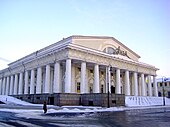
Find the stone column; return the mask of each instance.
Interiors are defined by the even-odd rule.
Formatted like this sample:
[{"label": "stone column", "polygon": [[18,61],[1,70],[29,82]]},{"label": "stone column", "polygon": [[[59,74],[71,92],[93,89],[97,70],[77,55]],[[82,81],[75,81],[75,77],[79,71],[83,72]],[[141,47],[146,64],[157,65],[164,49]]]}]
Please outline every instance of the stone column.
[{"label": "stone column", "polygon": [[50,93],[50,65],[46,65],[46,69],[45,82],[45,89],[44,93]]},{"label": "stone column", "polygon": [[42,67],[39,67],[37,70],[37,79],[36,90],[36,94],[41,94],[42,92],[41,93],[42,81]]},{"label": "stone column", "polygon": [[82,62],[81,65],[81,80],[80,89],[81,93],[86,93],[86,62]]},{"label": "stone column", "polygon": [[152,96],[152,90],[151,81],[151,77],[152,76],[148,75],[148,92],[149,96]]},{"label": "stone column", "polygon": [[141,93],[141,76],[138,76],[137,80],[138,78],[138,96],[139,96],[143,95]]},{"label": "stone column", "polygon": [[71,59],[67,59],[66,62],[66,66],[65,79],[65,93],[71,93]]},{"label": "stone column", "polygon": [[141,96],[146,96],[145,83],[144,74],[141,74]]},{"label": "stone column", "polygon": [[21,72],[19,76],[19,89],[18,94],[23,94],[23,73]]},{"label": "stone column", "polygon": [[9,95],[9,76],[7,77],[6,88],[5,95]]},{"label": "stone column", "polygon": [[2,79],[0,79],[0,95],[2,95]]},{"label": "stone column", "polygon": [[28,82],[29,78],[28,71],[25,71],[25,81],[24,94],[28,94]]},{"label": "stone column", "polygon": [[73,93],[77,93],[76,82],[75,80],[76,76],[76,68],[77,67],[73,66],[71,68],[71,78],[72,76],[71,81],[71,92]]},{"label": "stone column", "polygon": [[133,80],[134,86],[134,96],[138,96],[138,87],[137,74],[135,71],[133,74],[133,78],[134,82]]},{"label": "stone column", "polygon": [[116,89],[115,93],[117,94],[121,94],[121,88],[120,83],[121,85],[120,76],[120,69],[116,69]]},{"label": "stone column", "polygon": [[94,83],[93,86],[94,84],[93,89],[93,93],[99,93],[99,65],[95,64],[94,69]]},{"label": "stone column", "polygon": [[130,95],[130,90],[129,77],[129,71],[127,69],[125,72],[125,95]]},{"label": "stone column", "polygon": [[145,85],[144,83],[145,89],[145,95],[148,96],[148,90],[146,80],[147,82],[147,76],[144,76],[144,81]]},{"label": "stone column", "polygon": [[86,93],[89,93],[88,89],[89,90],[88,82],[89,84],[88,80],[88,76],[89,78],[88,73],[88,69],[86,69],[86,79],[87,77],[86,84],[86,91],[87,89]]},{"label": "stone column", "polygon": [[6,77],[4,77],[3,80],[2,93],[2,95],[5,95],[5,91],[6,83]]},{"label": "stone column", "polygon": [[34,94],[34,90],[35,82],[35,70],[33,68],[31,71],[31,77],[30,90],[30,94]]},{"label": "stone column", "polygon": [[52,69],[50,69],[50,93],[52,94],[53,93],[54,83],[54,70]]},{"label": "stone column", "polygon": [[10,91],[9,95],[13,95],[13,90],[14,86],[13,88],[14,82],[14,77],[15,76],[11,75],[10,80]]},{"label": "stone column", "polygon": [[54,84],[53,93],[61,93],[61,85],[60,78],[61,80],[60,73],[60,63],[56,62],[54,66]]},{"label": "stone column", "polygon": [[158,97],[158,88],[156,80],[156,76],[153,76],[153,82],[154,92],[154,96]]},{"label": "stone column", "polygon": [[18,74],[15,74],[14,89],[14,95],[17,95],[18,93]]}]

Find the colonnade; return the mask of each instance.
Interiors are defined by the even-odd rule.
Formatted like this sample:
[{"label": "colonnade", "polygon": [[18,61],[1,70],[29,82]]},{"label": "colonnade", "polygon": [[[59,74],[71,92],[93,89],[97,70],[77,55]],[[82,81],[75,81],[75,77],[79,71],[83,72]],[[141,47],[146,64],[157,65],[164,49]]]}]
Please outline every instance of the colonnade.
[{"label": "colonnade", "polygon": [[[0,94],[3,95],[13,95],[32,94],[53,93],[70,93],[75,92],[77,91],[72,91],[72,60],[68,58],[65,62],[65,67],[61,68],[59,61],[52,65],[48,64],[49,65],[42,66],[14,74],[0,78]],[[153,77],[153,89],[152,86],[151,79],[151,75],[145,74],[143,73],[133,72],[129,70],[124,70],[120,68],[114,68],[115,80],[115,93],[117,94],[121,94],[139,96],[158,96],[158,93],[156,79],[154,75]],[[93,64],[94,75],[93,88],[93,93],[100,93],[100,66],[106,67],[105,68],[105,88],[106,88],[105,92],[107,93],[109,86],[109,92],[111,92],[111,75],[112,71],[110,71],[110,67],[103,65]],[[89,93],[87,79],[87,63],[83,61],[80,64],[81,71],[80,76],[80,93]],[[122,85],[121,80],[125,81],[124,82],[124,92],[123,94],[121,89]],[[62,80],[62,75],[64,75],[64,82],[60,81]],[[61,69],[65,69],[64,72],[66,74],[62,74],[63,70]],[[53,71],[51,71],[51,66],[53,66]],[[147,86],[146,84],[146,77],[147,79]]]}]

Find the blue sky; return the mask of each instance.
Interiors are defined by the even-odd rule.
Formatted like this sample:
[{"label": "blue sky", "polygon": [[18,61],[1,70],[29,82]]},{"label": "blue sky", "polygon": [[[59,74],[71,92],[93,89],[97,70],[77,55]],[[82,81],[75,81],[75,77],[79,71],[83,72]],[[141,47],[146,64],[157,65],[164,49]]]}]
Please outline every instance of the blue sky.
[{"label": "blue sky", "polygon": [[160,69],[157,73],[158,76],[165,76],[170,77],[170,63],[168,60],[170,57],[170,0],[26,0],[0,0],[0,69],[5,68],[8,63],[16,60],[35,51],[58,41],[65,37],[73,35],[86,35],[109,36],[114,37],[141,56],[140,61],[153,65]]}]

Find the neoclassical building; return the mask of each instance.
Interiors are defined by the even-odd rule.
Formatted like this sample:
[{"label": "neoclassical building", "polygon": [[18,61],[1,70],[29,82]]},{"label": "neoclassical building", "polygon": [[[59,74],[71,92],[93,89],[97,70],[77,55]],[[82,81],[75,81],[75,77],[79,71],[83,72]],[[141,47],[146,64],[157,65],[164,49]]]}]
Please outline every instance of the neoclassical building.
[{"label": "neoclassical building", "polygon": [[[156,75],[156,72],[158,69],[151,65],[144,63],[139,62],[140,56],[119,41],[112,37],[98,36],[70,36],[44,48],[34,52],[24,57],[9,64],[7,68],[0,71],[0,94],[5,95],[19,96],[30,95],[43,95],[59,93],[65,93],[81,95],[83,94],[108,93],[108,91],[113,94],[131,95],[134,96],[158,96],[157,84],[155,79]],[[151,80],[153,80],[153,87],[152,89]]]},{"label": "neoclassical building", "polygon": [[166,97],[170,98],[170,77],[167,78],[165,77],[161,78],[159,78],[157,79],[158,89],[158,96],[163,96],[163,92],[165,96]]}]

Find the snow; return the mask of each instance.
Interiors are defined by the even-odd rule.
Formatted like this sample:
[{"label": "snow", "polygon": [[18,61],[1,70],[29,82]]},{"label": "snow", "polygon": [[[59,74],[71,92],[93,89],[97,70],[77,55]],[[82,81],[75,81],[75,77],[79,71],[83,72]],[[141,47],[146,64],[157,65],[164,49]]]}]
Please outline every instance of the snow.
[{"label": "snow", "polygon": [[15,105],[33,105],[33,104],[23,101],[13,97],[5,95],[0,95],[0,101],[6,104]]},{"label": "snow", "polygon": [[[140,106],[162,106],[163,104],[163,97],[156,97],[142,96],[125,96],[125,106],[129,107]],[[165,97],[165,105],[170,105],[170,99]]]},{"label": "snow", "polygon": [[[46,105],[48,109],[46,114],[44,114],[42,108],[42,103],[41,106],[41,107],[33,109],[29,107],[39,106],[41,105],[35,104],[33,104],[26,102],[20,100],[9,96],[1,95],[0,96],[0,101],[1,101],[7,104],[4,104],[0,105],[0,106],[4,108],[0,108],[0,111],[3,111],[15,113],[17,117],[31,118],[42,119],[46,119],[48,116],[50,119],[54,119],[56,118],[49,115],[53,113],[55,114],[60,113],[58,114],[63,114],[63,116],[68,113],[74,113],[79,114],[80,112],[80,116],[78,117],[83,117],[87,114],[90,113],[106,112],[121,111],[137,109],[146,109],[168,107],[170,107],[170,99],[166,98],[165,97],[166,105],[167,106],[162,106],[162,98],[160,97],[144,97],[126,96],[126,101],[125,99],[126,105],[128,107],[114,107],[106,108],[100,107],[82,106],[62,106],[62,107]],[[16,105],[19,105],[23,107],[27,107],[28,106],[28,108],[16,108]],[[12,108],[6,108],[5,106],[7,105],[11,107]],[[61,118],[63,117],[61,116],[60,116]]]}]

